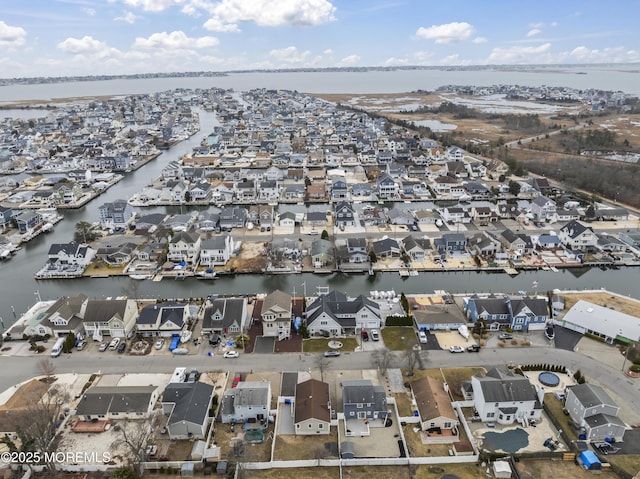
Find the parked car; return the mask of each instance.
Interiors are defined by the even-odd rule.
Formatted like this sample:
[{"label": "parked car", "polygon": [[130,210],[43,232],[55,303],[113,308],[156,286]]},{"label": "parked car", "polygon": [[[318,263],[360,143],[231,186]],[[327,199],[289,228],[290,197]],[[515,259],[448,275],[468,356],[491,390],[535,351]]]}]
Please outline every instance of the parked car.
[{"label": "parked car", "polygon": [[106,351],[109,345],[109,343],[105,341],[101,343],[98,349],[99,352],[103,352]]},{"label": "parked car", "polygon": [[157,340],[155,344],[155,349],[158,350],[162,349],[164,345],[166,339],[162,338],[158,340]]},{"label": "parked car", "polygon": [[135,330],[131,330],[127,335],[127,339],[129,340],[133,338],[134,337],[136,333]]},{"label": "parked car", "polygon": [[371,339],[374,341],[379,341],[380,339],[379,333],[377,329],[373,329],[372,331],[371,329]]},{"label": "parked car", "polygon": [[215,346],[219,344],[220,342],[220,338],[217,334],[213,333],[212,333],[209,339],[209,344],[213,346]]},{"label": "parked car", "polygon": [[117,352],[120,354],[124,353],[126,350],[126,342],[121,342],[123,343],[120,343],[117,349]]},{"label": "parked car", "polygon": [[369,341],[369,335],[367,331],[363,329],[361,332],[361,336],[364,342],[365,341]]},{"label": "parked car", "polygon": [[454,345],[449,348],[449,351],[452,353],[463,353],[465,349],[460,346]]},{"label": "parked car", "polygon": [[148,445],[146,449],[146,452],[149,457],[152,457],[156,455],[157,451],[157,445]]},{"label": "parked car", "polygon": [[594,449],[595,449],[602,454],[606,455],[613,454],[619,452],[621,448],[616,447],[607,442],[597,442],[591,444]]},{"label": "parked car", "polygon": [[320,234],[317,230],[311,230],[313,231],[309,231],[308,235],[312,236],[316,236]]},{"label": "parked car", "polygon": [[513,339],[513,335],[510,333],[500,333],[497,337],[501,340],[508,340]]},{"label": "parked car", "polygon": [[223,355],[224,358],[237,358],[239,357],[239,353],[236,351],[226,351]]},{"label": "parked car", "polygon": [[194,383],[199,380],[200,374],[197,370],[193,370],[191,371],[190,371],[187,377],[187,383]]},{"label": "parked car", "polygon": [[426,334],[424,331],[420,331],[419,330],[418,335],[419,342],[424,344],[428,342],[428,339]]},{"label": "parked car", "polygon": [[324,357],[336,357],[340,356],[340,352],[336,350],[329,350],[324,352]]},{"label": "parked car", "polygon": [[120,338],[113,338],[109,344],[109,349],[113,351],[117,349],[120,343]]},{"label": "parked car", "polygon": [[468,345],[467,350],[469,352],[479,352],[481,348],[480,345],[476,344],[473,344],[469,346]]},{"label": "parked car", "polygon": [[78,351],[82,351],[86,347],[87,343],[86,341],[81,341],[77,344],[76,348]]}]

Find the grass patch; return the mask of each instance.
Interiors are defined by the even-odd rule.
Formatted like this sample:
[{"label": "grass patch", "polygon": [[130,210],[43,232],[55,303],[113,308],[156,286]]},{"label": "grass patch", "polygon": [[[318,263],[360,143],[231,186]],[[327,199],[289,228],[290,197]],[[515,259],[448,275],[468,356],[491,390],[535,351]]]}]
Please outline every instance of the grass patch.
[{"label": "grass patch", "polygon": [[[303,352],[322,352],[326,351],[330,349],[328,345],[329,341],[335,340],[337,339],[325,338],[318,339],[309,339],[303,340]],[[358,344],[355,338],[339,338],[336,340],[340,342],[344,345],[339,351],[343,352],[346,351],[355,351]]]},{"label": "grass patch", "polygon": [[404,417],[413,416],[413,409],[411,403],[411,396],[406,393],[394,393],[393,395],[395,399],[398,412],[399,416]]},{"label": "grass patch", "polygon": [[334,479],[340,476],[339,468],[335,467],[310,467],[308,468],[267,469],[265,470],[250,470],[244,471],[244,475],[240,475],[237,477],[249,477],[252,479],[286,479],[290,478],[301,479]]},{"label": "grass patch", "polygon": [[391,350],[398,351],[406,350],[407,348],[411,348],[419,343],[418,342],[415,331],[412,327],[400,326],[396,327],[385,327],[380,331],[386,347]]},{"label": "grass patch", "polygon": [[406,441],[410,456],[415,457],[449,457],[449,450],[453,446],[450,444],[423,444],[420,436],[420,432],[414,432],[414,428],[418,425],[414,424],[408,424],[402,427]]},{"label": "grass patch", "polygon": [[633,476],[640,471],[640,455],[628,454],[630,455],[623,455],[619,453],[615,455],[607,455],[607,461],[623,470],[631,476]]},{"label": "grass patch", "polygon": [[482,478],[486,479],[485,471],[486,470],[475,463],[465,464],[454,464],[445,463],[437,465],[425,465],[417,466],[414,475],[415,479],[439,479],[445,474],[449,474],[454,475],[461,479],[477,479]]},{"label": "grass patch", "polygon": [[285,436],[281,435],[277,437],[274,453],[274,460],[284,460],[282,461],[309,459],[314,458],[330,458],[324,447],[325,443],[332,443],[337,444],[337,428],[332,428],[330,434],[326,435],[293,436],[289,435]]},{"label": "grass patch", "polygon": [[563,411],[564,406],[562,401],[558,400],[553,393],[546,393],[544,396],[544,405],[547,412],[550,415],[556,420],[565,434],[566,434],[570,441],[574,441],[579,440],[575,430],[570,423],[570,416],[564,414]]}]

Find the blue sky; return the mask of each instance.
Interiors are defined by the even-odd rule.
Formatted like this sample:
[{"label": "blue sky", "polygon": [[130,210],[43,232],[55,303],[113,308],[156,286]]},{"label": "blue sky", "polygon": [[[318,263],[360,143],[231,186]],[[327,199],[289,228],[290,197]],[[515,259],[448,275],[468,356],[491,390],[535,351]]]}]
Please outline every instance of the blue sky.
[{"label": "blue sky", "polygon": [[0,77],[52,76],[194,71],[226,71],[248,69],[369,66],[597,63],[619,63],[640,62],[640,40],[637,23],[640,18],[640,0],[541,0],[537,1],[473,0],[195,0],[0,0]]}]

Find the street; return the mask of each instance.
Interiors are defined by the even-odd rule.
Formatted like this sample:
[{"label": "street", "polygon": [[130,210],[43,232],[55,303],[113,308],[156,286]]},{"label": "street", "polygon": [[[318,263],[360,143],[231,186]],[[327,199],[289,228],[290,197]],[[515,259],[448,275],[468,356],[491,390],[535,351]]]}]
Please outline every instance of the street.
[{"label": "street", "polygon": [[[193,368],[200,371],[215,370],[228,370],[232,372],[269,371],[305,371],[317,369],[317,363],[320,353],[291,353],[287,354],[241,354],[237,359],[225,359],[220,355],[210,357],[202,355],[178,356],[151,356],[139,357],[124,355],[110,356],[71,354],[52,359],[47,356],[2,357],[3,373],[0,379],[0,390],[5,390],[34,376],[40,375],[37,364],[41,359],[50,359],[56,367],[56,373],[171,373],[175,367]],[[528,348],[525,353],[522,349],[500,348],[485,348],[478,354],[452,354],[447,351],[420,351],[425,368],[476,366],[489,367],[508,364],[537,363],[548,363],[564,365],[571,371],[581,370],[583,374],[615,392],[617,396],[629,401],[628,407],[632,407],[631,401],[640,396],[640,383],[625,376],[622,372],[581,353],[562,350],[546,346]],[[372,353],[366,352],[345,353],[327,361],[327,370],[352,370],[375,369]],[[390,368],[404,368],[404,361],[400,352],[395,352]]]}]

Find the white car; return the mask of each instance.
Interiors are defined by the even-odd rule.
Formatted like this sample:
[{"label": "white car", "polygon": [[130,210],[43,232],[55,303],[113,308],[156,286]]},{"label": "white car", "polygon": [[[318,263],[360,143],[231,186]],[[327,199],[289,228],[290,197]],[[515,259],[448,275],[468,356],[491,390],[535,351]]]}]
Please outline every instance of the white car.
[{"label": "white car", "polygon": [[226,351],[223,356],[225,358],[237,358],[239,357],[239,353],[236,351]]},{"label": "white car", "polygon": [[120,338],[113,338],[109,344],[109,349],[113,351],[116,350],[121,341]]},{"label": "white car", "polygon": [[372,329],[370,332],[371,339],[374,341],[379,341],[380,339],[379,333],[377,329]]},{"label": "white car", "polygon": [[419,330],[418,335],[419,342],[424,344],[428,342],[428,339],[426,334],[424,331],[420,331]]},{"label": "white car", "polygon": [[454,345],[449,348],[449,351],[452,353],[462,353],[464,352],[464,348],[460,346]]},{"label": "white car", "polygon": [[159,339],[155,344],[155,349],[158,350],[162,349],[164,345],[165,341],[165,339]]}]

